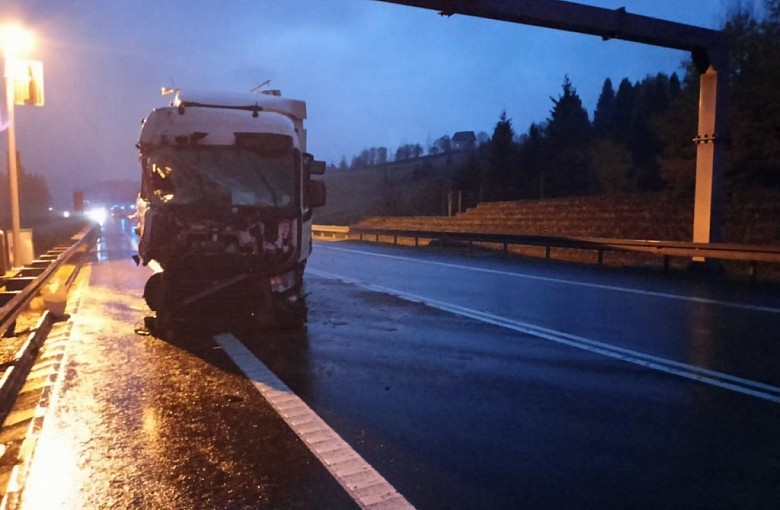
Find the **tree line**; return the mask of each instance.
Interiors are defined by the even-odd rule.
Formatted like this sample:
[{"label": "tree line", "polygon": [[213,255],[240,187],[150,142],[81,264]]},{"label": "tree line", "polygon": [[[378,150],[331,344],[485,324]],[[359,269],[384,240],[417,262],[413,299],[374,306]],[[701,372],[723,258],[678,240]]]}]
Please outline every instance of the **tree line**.
[{"label": "tree line", "polygon": [[[477,200],[531,199],[581,195],[631,193],[667,190],[689,195],[694,187],[696,149],[693,140],[697,133],[699,82],[700,70],[691,62],[684,62],[682,76],[660,73],[635,82],[625,78],[616,83],[606,78],[591,119],[569,77],[564,77],[560,94],[551,98],[552,105],[548,119],[532,124],[519,135],[504,111],[489,136],[481,134],[471,155],[455,172],[450,183],[451,189],[463,191]],[[731,40],[731,67],[729,79],[730,131],[727,148],[726,181],[729,188],[769,187],[780,188],[780,0],[764,0],[765,15],[758,19],[749,8],[738,2],[730,11],[723,29]],[[354,157],[350,166],[343,157],[340,169],[369,167],[389,161],[386,148],[371,148]],[[406,144],[397,149],[394,160],[417,158],[425,153],[420,144]],[[451,151],[452,145],[448,137],[442,137],[428,147],[428,154]]]},{"label": "tree line", "polygon": [[[19,196],[20,214],[24,227],[48,216],[51,199],[48,186],[44,177],[38,174],[29,172],[22,163],[17,153],[17,177]],[[9,178],[7,172],[3,172],[0,176],[0,215],[0,229],[8,229],[11,225],[11,213],[9,183]]]},{"label": "tree line", "polygon": [[[426,155],[433,156],[440,154],[449,154],[458,150],[450,135],[446,134],[427,144],[427,150],[421,143],[405,143],[399,146],[393,154],[388,148],[383,146],[364,149],[358,154],[353,156],[349,163],[344,155],[337,166],[333,161],[328,166],[328,172],[337,171],[358,170],[393,162],[400,162],[420,158]],[[483,131],[476,135],[477,144],[488,142],[489,138],[488,134]]]}]

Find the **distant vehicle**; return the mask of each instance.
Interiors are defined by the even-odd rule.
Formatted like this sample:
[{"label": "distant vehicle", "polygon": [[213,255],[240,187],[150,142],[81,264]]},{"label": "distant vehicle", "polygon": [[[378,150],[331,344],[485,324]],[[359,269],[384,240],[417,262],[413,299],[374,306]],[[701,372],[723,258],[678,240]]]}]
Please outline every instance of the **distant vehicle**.
[{"label": "distant vehicle", "polygon": [[126,218],[133,214],[133,210],[125,206],[114,205],[110,209],[110,216],[116,218]]},{"label": "distant vehicle", "polygon": [[156,316],[147,320],[147,326],[163,331],[174,321],[192,321],[207,317],[249,319],[260,325],[299,326],[307,319],[302,275],[312,249],[311,232],[313,208],[325,205],[325,185],[311,176],[324,174],[325,166],[306,152],[305,102],[281,97],[279,93],[225,95],[203,94],[184,95],[179,90],[170,106],[153,110],[143,122],[139,144],[143,187],[138,202],[139,257],[145,266],[155,260],[161,269],[150,277],[144,289],[145,300]]}]

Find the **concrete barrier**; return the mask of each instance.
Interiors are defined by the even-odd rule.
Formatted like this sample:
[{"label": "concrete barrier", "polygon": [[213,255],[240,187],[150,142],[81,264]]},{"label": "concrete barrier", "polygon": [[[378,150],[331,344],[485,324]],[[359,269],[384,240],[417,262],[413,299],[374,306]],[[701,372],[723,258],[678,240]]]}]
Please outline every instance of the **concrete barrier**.
[{"label": "concrete barrier", "polygon": [[21,267],[29,264],[34,260],[33,229],[19,229],[21,246],[20,255],[20,260],[15,260],[14,251],[13,232],[9,231],[5,232],[6,243],[10,265],[12,267]]}]

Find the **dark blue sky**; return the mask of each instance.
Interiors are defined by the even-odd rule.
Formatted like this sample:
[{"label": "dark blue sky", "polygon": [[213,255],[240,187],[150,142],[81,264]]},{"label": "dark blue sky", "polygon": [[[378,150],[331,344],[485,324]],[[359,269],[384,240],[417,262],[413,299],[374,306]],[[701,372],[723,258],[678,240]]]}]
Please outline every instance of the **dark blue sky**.
[{"label": "dark blue sky", "polygon": [[[518,133],[545,119],[567,73],[591,115],[605,78],[639,80],[649,74],[678,71],[686,53],[636,44],[464,16],[440,17],[435,12],[368,0],[249,0],[129,1],[77,0],[2,0],[0,20],[16,19],[38,33],[39,45],[31,57],[45,61],[46,107],[17,107],[18,144],[26,168],[47,177],[55,197],[69,196],[72,189],[98,179],[139,178],[135,147],[141,120],[150,109],[167,103],[158,93],[161,86],[245,92],[268,79],[287,96],[308,101],[309,150],[319,159],[336,162],[371,146],[386,146],[392,152],[403,143],[429,143],[442,135],[464,130],[491,132],[502,111],[506,110]],[[731,0],[640,0],[589,0],[580,3],[610,8],[625,7],[630,12],[711,28],[722,26]],[[6,137],[2,132],[0,142],[5,153]]]}]

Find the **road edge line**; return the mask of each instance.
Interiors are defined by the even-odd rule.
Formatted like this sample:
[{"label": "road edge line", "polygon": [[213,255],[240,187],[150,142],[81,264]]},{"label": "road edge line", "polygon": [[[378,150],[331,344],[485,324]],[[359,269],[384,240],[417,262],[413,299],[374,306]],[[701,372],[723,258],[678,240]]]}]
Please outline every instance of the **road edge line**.
[{"label": "road edge line", "polygon": [[[229,333],[223,333],[213,337],[216,342],[250,381],[258,392],[263,396],[285,422],[360,507],[367,510],[380,507],[389,510],[414,510],[413,506],[388,482],[301,399],[291,390],[260,360],[233,335]],[[308,427],[306,432],[301,431],[300,423],[305,423]]]}]

